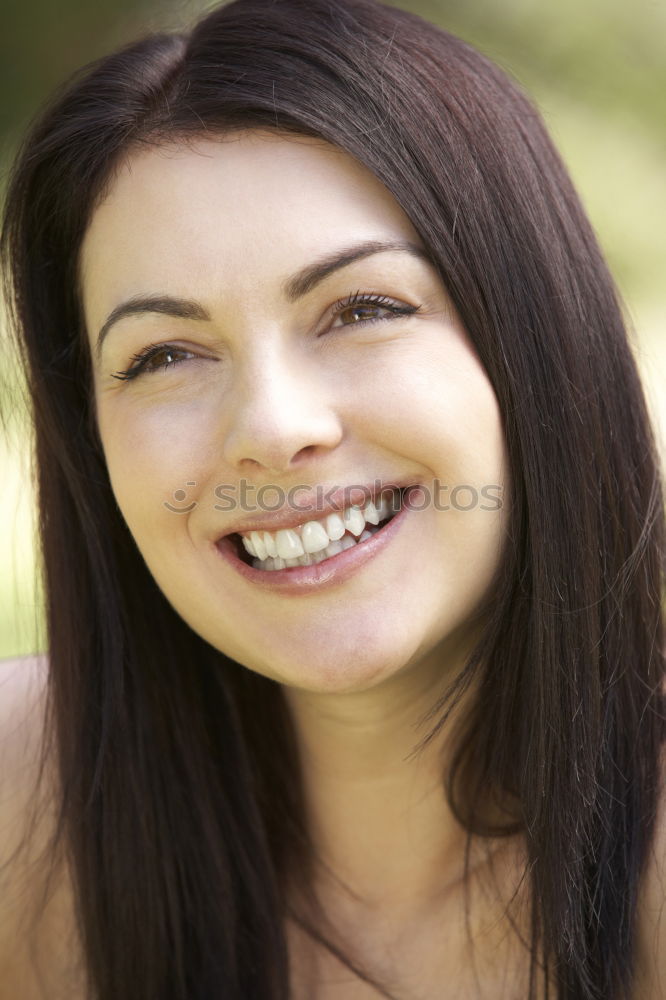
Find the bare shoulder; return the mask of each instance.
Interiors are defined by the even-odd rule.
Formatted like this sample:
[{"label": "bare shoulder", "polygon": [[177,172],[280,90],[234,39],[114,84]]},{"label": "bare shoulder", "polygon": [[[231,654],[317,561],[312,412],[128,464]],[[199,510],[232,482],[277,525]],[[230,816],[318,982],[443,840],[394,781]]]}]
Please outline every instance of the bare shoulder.
[{"label": "bare shoulder", "polygon": [[[44,745],[48,663],[46,655],[35,655],[0,661],[0,1000],[41,1000],[82,995],[72,991],[73,982],[68,953],[75,925],[71,888],[63,866],[58,864],[51,873],[49,849],[55,829],[56,802],[53,761]],[[44,772],[39,770],[44,755]]]},{"label": "bare shoulder", "polygon": [[4,764],[0,773],[5,778],[11,776],[11,763],[23,759],[24,764],[41,740],[41,724],[38,718],[43,709],[48,671],[48,660],[45,654],[35,654],[22,657],[0,660],[0,764]]},{"label": "bare shoulder", "polygon": [[0,863],[7,861],[8,851],[19,834],[19,829],[30,795],[29,780],[37,778],[37,766],[42,746],[44,730],[44,713],[48,664],[45,655],[35,655],[0,661]]},{"label": "bare shoulder", "polygon": [[655,832],[644,877],[638,908],[637,941],[637,992],[634,1000],[662,1000],[666,994],[666,750],[662,756],[661,777],[661,794]]}]

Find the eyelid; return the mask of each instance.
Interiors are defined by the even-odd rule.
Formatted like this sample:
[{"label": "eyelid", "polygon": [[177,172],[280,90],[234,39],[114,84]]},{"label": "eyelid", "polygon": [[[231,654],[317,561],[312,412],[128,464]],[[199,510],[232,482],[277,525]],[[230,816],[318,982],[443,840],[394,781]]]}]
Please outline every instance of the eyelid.
[{"label": "eyelid", "polygon": [[[363,319],[356,323],[346,324],[339,329],[356,326],[364,327],[374,323],[386,321],[401,316],[410,316],[419,311],[421,306],[408,305],[381,293],[373,292],[363,292],[359,290],[338,300],[330,308],[331,322],[335,321],[341,313],[355,306],[371,306],[388,311],[388,316]],[[147,368],[149,362],[161,352],[189,354],[196,358],[197,354],[189,348],[168,341],[149,344],[141,351],[131,357],[130,361],[134,362],[127,369],[111,373],[111,377],[124,381],[130,381],[144,374],[153,374],[161,368],[167,370],[191,358],[184,358],[166,363],[155,368]]]},{"label": "eyelid", "polygon": [[354,306],[372,306],[389,311],[389,317],[363,320],[355,324],[348,324],[348,326],[360,326],[399,316],[407,316],[412,315],[422,309],[421,305],[412,306],[381,293],[373,292],[363,292],[359,291],[337,301],[331,308],[334,320],[345,310]]},{"label": "eyelid", "polygon": [[126,369],[111,374],[111,376],[122,381],[129,381],[139,376],[145,372],[152,373],[156,371],[161,367],[166,370],[188,359],[184,358],[179,360],[166,363],[154,369],[145,368],[152,358],[163,352],[167,352],[187,354],[198,357],[192,349],[167,341],[148,345],[142,350],[131,357],[130,361],[135,362]]}]

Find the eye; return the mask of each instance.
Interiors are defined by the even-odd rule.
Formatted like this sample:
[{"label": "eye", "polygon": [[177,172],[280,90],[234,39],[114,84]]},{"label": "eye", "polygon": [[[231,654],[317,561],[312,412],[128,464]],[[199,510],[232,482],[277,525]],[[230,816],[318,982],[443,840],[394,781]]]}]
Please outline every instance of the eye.
[{"label": "eye", "polygon": [[131,358],[133,364],[126,370],[112,373],[112,377],[121,380],[130,380],[142,374],[153,373],[161,369],[166,370],[171,367],[196,356],[192,352],[182,348],[167,344],[159,344],[148,347]]},{"label": "eye", "polygon": [[[333,308],[335,319],[341,318],[348,318],[350,322],[342,322],[340,326],[360,325],[387,320],[400,316],[411,315],[417,312],[420,307],[408,306],[397,303],[383,295],[358,292],[337,303]],[[386,315],[376,315],[382,312]]]}]

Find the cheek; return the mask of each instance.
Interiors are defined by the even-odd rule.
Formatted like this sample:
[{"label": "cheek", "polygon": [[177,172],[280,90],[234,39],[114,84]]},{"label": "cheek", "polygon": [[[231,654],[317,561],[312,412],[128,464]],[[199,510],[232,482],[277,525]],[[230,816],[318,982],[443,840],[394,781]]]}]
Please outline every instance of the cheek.
[{"label": "cheek", "polygon": [[372,400],[372,411],[384,413],[382,445],[415,463],[415,470],[429,473],[423,492],[414,500],[425,532],[431,538],[433,559],[419,566],[419,573],[427,573],[432,594],[446,594],[445,613],[459,614],[461,619],[484,595],[496,571],[505,541],[509,499],[509,472],[502,420],[495,394],[483,368],[468,349],[446,352],[433,349],[428,355],[405,360],[400,381],[383,372],[380,379],[387,388],[383,396]]},{"label": "cheek", "polygon": [[506,453],[501,416],[494,392],[484,370],[465,343],[453,343],[449,340],[443,347],[437,341],[397,352],[394,358],[388,357],[371,369],[363,369],[355,375],[357,390],[354,404],[354,424],[364,427],[364,436],[370,441],[380,441],[392,452],[417,462],[450,483],[495,484],[506,474]]},{"label": "cheek", "polygon": [[185,512],[193,502],[200,502],[201,485],[209,452],[206,429],[209,422],[199,406],[147,407],[139,413],[135,408],[114,405],[107,410],[102,402],[98,409],[100,435],[115,498],[140,548],[151,537],[174,531],[174,513]]}]

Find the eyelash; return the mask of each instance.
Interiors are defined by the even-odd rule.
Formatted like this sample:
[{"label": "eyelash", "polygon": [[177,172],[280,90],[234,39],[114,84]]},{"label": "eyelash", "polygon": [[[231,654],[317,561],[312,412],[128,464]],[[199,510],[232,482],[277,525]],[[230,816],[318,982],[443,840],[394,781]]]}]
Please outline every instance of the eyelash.
[{"label": "eyelash", "polygon": [[[372,306],[386,309],[392,314],[387,317],[377,317],[361,320],[348,326],[359,326],[392,319],[398,316],[413,315],[422,307],[418,306],[400,306],[393,302],[385,296],[357,291],[343,300],[339,300],[333,307],[334,319],[347,310],[353,307]],[[112,377],[121,380],[130,380],[144,373],[154,373],[161,368],[165,370],[185,359],[166,361],[162,364],[153,368],[147,367],[151,360],[160,354],[191,353],[186,350],[167,343],[160,343],[148,347],[131,358],[133,364],[126,370],[112,373]]]}]

